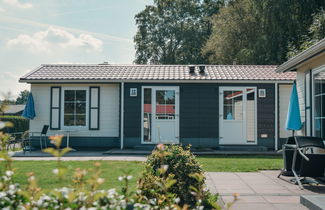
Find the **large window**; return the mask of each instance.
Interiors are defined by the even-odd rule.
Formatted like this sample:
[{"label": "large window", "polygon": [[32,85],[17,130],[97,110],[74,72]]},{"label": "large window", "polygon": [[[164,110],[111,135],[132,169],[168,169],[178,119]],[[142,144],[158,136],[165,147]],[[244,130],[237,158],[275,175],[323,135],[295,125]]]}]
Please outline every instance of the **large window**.
[{"label": "large window", "polygon": [[86,90],[65,90],[64,93],[64,126],[86,126]]},{"label": "large window", "polygon": [[321,71],[316,73],[313,75],[313,100],[314,104],[313,115],[313,121],[314,135],[318,137],[325,137],[325,71]]}]

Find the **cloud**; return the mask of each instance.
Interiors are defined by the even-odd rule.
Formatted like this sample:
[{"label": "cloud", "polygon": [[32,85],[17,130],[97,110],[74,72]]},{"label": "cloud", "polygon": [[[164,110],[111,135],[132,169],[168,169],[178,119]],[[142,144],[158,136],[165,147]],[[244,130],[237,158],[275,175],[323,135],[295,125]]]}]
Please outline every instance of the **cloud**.
[{"label": "cloud", "polygon": [[16,24],[30,25],[28,26],[47,28],[52,26],[53,27],[61,29],[72,33],[76,33],[87,34],[98,37],[102,39],[114,42],[119,42],[124,43],[129,45],[133,45],[134,44],[132,39],[124,38],[125,37],[114,36],[102,33],[98,33],[79,29],[76,28],[64,27],[56,25],[52,25],[44,23],[29,20],[20,18],[11,17],[7,16],[4,16],[0,18],[0,22]]},{"label": "cloud", "polygon": [[3,0],[3,2],[11,6],[23,9],[28,9],[33,8],[33,5],[30,3],[22,3],[18,1],[20,0]]},{"label": "cloud", "polygon": [[0,12],[5,12],[5,8],[4,10],[1,6],[0,8]]},{"label": "cloud", "polygon": [[16,38],[7,41],[7,46],[12,47],[16,46],[19,47],[27,47],[31,52],[38,53],[50,53],[58,49],[72,49],[81,48],[87,50],[98,51],[102,51],[103,42],[99,39],[96,38],[91,35],[82,33],[77,36],[69,32],[62,29],[51,26],[47,30],[34,33],[33,35],[23,34],[18,35]]}]

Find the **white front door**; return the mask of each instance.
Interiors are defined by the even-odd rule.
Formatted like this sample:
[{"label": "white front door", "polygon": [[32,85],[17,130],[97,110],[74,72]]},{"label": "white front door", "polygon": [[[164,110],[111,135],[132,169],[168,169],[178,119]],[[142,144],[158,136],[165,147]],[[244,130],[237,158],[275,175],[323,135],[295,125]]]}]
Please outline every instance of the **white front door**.
[{"label": "white front door", "polygon": [[219,143],[222,144],[232,145],[247,144],[256,144],[256,87],[220,87],[219,91],[219,102],[220,100],[219,109]]},{"label": "white front door", "polygon": [[165,144],[174,143],[179,143],[179,87],[143,87],[142,92],[143,92],[142,103],[143,110],[142,137],[142,143],[150,143],[157,144],[161,143]]}]

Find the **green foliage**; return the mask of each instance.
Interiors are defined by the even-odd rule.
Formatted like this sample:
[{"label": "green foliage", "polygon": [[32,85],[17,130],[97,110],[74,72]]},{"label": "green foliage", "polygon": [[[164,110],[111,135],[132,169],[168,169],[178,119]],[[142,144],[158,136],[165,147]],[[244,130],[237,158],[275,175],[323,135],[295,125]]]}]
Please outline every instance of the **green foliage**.
[{"label": "green foliage", "polygon": [[205,182],[204,173],[200,165],[197,161],[194,155],[190,152],[189,148],[184,149],[180,146],[174,145],[170,145],[166,146],[162,145],[158,145],[156,150],[149,156],[145,164],[145,169],[140,180],[138,182],[138,187],[141,191],[141,194],[149,199],[160,198],[162,202],[167,202],[171,199],[175,199],[176,197],[180,199],[179,204],[181,205],[191,205],[189,206],[201,205],[202,199],[207,208],[213,208],[214,203],[210,203],[211,199],[209,200],[208,192],[204,190]]},{"label": "green foliage", "polygon": [[301,36],[308,35],[308,29],[312,21],[312,14],[318,11],[325,6],[325,2],[320,0],[312,0],[307,2],[298,0],[289,1],[287,0],[280,1],[276,0],[232,0],[213,17],[212,21],[213,27],[213,31],[202,52],[209,57],[209,62],[213,64],[231,64],[235,61],[238,64],[278,64],[287,60],[286,55],[288,51],[288,43],[295,47],[300,45],[299,40]]},{"label": "green foliage", "polygon": [[302,35],[299,41],[299,45],[296,47],[293,43],[289,43],[288,48],[289,48],[289,52],[287,53],[287,57],[290,58],[305,50],[325,37],[325,10],[321,10],[321,11],[313,15],[313,21],[309,28],[308,34],[306,35]]},{"label": "green foliage", "polygon": [[16,100],[16,104],[26,104],[28,99],[28,96],[30,92],[28,90],[24,90],[20,92],[19,95]]},{"label": "green foliage", "polygon": [[148,6],[142,11],[135,16],[135,18],[138,29],[134,39],[136,46],[136,56],[135,63],[141,64],[145,64],[149,63],[154,64],[197,64],[206,62],[206,57],[201,54],[201,49],[207,39],[211,33],[211,25],[209,19],[210,16],[216,13],[223,4],[224,0],[154,0],[153,5]]},{"label": "green foliage", "polygon": [[29,130],[29,120],[25,118],[18,116],[0,116],[0,121],[4,121],[11,122],[13,125],[13,127],[11,127],[4,129],[5,131],[9,133],[20,132],[24,132],[28,130]]},{"label": "green foliage", "polygon": [[[181,206],[179,204],[179,199],[175,193],[169,191],[176,185],[178,181],[183,181],[179,176],[177,181],[172,173],[167,173],[168,167],[162,166],[156,171],[157,179],[150,184],[158,186],[153,193],[158,196],[154,198],[149,198],[143,195],[141,189],[136,192],[129,192],[129,181],[133,177],[127,174],[118,178],[124,183],[121,194],[114,189],[104,190],[99,190],[100,185],[104,183],[105,179],[101,178],[101,163],[96,162],[93,168],[89,169],[84,169],[76,168],[72,180],[73,187],[69,188],[65,187],[58,189],[53,189],[48,192],[44,192],[39,186],[36,178],[34,172],[27,173],[28,179],[28,185],[24,190],[18,184],[13,181],[14,172],[11,166],[12,160],[5,150],[7,141],[10,136],[4,133],[0,133],[2,161],[6,162],[6,168],[0,175],[0,208],[5,209],[99,209],[174,209],[178,210],[183,209],[203,209],[202,203],[209,207],[209,209],[220,209],[216,202],[216,197],[203,191],[204,175],[199,173],[194,173],[188,174],[186,179],[191,179],[196,180],[188,187],[195,198],[195,203],[189,206],[185,204]],[[60,149],[62,136],[55,136],[50,138],[55,146],[52,150],[45,150],[49,153],[58,158],[57,169],[52,171],[55,175],[59,176],[58,182],[62,182],[60,171],[62,167],[60,159],[65,153],[69,151],[70,148]],[[162,162],[167,154],[160,145],[160,153]],[[181,148],[174,147],[174,157],[178,151],[181,152]],[[195,160],[182,163],[193,165]],[[50,174],[47,174],[47,179],[51,179]],[[186,151],[184,151],[183,155],[186,155]],[[187,156],[191,156],[190,152]],[[172,162],[177,164],[174,160]]]}]

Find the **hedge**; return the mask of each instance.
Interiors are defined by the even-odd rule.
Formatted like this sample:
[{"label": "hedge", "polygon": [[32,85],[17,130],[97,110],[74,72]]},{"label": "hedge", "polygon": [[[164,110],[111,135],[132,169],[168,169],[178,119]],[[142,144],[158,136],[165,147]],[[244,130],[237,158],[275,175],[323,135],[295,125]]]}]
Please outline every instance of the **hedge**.
[{"label": "hedge", "polygon": [[29,120],[20,116],[0,116],[0,121],[5,121],[13,123],[13,127],[9,128],[4,128],[5,132],[9,133],[18,132],[23,132],[29,130]]}]

